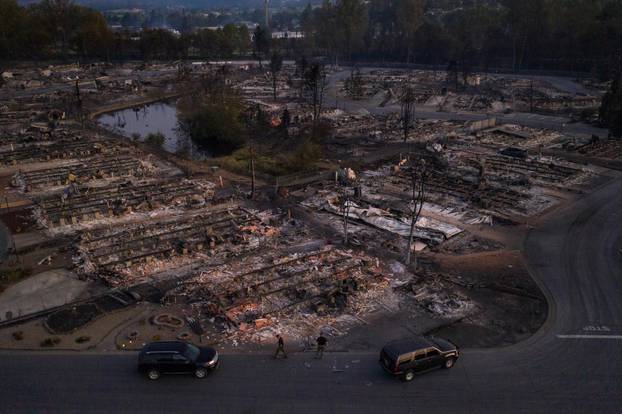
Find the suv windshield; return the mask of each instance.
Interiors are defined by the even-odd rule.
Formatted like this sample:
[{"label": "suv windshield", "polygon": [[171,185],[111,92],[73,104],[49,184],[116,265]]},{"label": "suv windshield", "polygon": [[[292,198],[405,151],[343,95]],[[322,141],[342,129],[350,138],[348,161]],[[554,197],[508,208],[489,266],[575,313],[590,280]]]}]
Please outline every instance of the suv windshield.
[{"label": "suv windshield", "polygon": [[437,347],[444,351],[455,349],[455,345],[445,340],[438,338],[429,338]]},{"label": "suv windshield", "polygon": [[188,358],[193,361],[196,361],[199,356],[200,352],[199,348],[191,344],[187,344],[186,348],[183,353]]}]

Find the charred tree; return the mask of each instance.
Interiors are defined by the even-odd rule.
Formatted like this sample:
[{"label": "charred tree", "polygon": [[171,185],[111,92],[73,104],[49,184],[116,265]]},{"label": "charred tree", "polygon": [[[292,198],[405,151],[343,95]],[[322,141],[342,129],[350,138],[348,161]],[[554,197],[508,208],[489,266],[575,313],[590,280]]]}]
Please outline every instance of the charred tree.
[{"label": "charred tree", "polygon": [[413,128],[416,121],[415,106],[415,94],[414,90],[410,85],[406,85],[404,89],[400,98],[401,113],[400,115],[401,125],[403,136],[404,142],[407,142],[408,136],[410,132]]},{"label": "charred tree", "polygon": [[416,250],[412,248],[414,237],[414,231],[425,201],[426,179],[427,167],[425,159],[420,159],[411,165],[412,204],[411,222],[406,252],[405,262],[406,266],[411,264],[411,255],[414,260],[414,267],[417,268],[417,255]]},{"label": "charred tree", "polygon": [[313,126],[314,135],[315,134],[316,128],[322,112],[324,100],[324,96],[326,85],[326,72],[324,64],[319,62],[315,62],[309,67],[305,75],[305,87],[310,93],[310,102],[312,106]]},{"label": "charred tree", "polygon": [[283,63],[283,58],[278,52],[274,52],[271,57],[270,64],[270,69],[272,82],[273,92],[273,98],[275,102],[277,99],[277,86],[279,73],[281,72]]}]

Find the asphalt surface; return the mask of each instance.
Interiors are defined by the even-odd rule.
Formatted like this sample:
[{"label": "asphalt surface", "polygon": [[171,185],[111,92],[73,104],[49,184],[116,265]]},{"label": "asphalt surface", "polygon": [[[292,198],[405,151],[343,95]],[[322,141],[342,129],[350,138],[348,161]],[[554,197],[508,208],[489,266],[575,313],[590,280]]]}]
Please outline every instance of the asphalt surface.
[{"label": "asphalt surface", "polygon": [[223,355],[221,369],[203,381],[188,377],[166,377],[152,383],[135,373],[135,354],[76,354],[0,353],[0,413],[60,412],[181,412],[288,413],[307,412],[340,413],[417,412],[464,413],[586,413],[620,413],[622,406],[622,297],[622,257],[618,251],[622,243],[622,179],[617,178],[559,213],[528,235],[525,246],[525,256],[536,281],[541,284],[551,303],[549,319],[539,332],[527,341],[508,348],[489,350],[466,350],[452,371],[438,370],[419,376],[412,383],[403,383],[388,376],[378,367],[376,354],[333,353],[318,362],[309,354],[296,354],[285,360],[274,360],[264,355]]}]

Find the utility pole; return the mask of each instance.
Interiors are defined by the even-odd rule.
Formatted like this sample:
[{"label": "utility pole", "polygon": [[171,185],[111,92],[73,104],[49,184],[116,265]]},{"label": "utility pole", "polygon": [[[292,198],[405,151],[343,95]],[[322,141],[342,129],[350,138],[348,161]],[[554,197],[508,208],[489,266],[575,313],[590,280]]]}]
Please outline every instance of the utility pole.
[{"label": "utility pole", "polygon": [[533,113],[534,110],[533,97],[534,90],[533,85],[533,78],[530,83],[530,113]]},{"label": "utility pole", "polygon": [[264,0],[264,4],[265,20],[265,26],[268,31],[270,28],[270,19],[269,4],[269,0]]},{"label": "utility pole", "polygon": [[76,79],[75,84],[75,94],[77,114],[79,120],[82,126],[83,129],[84,127],[84,120],[82,106],[82,101],[80,93],[79,83],[79,79]]},{"label": "utility pole", "polygon": [[414,128],[414,124],[416,123],[415,103],[415,93],[412,87],[408,83],[406,80],[406,84],[402,93],[400,97],[400,103],[401,107],[400,120],[402,125],[403,140],[405,144],[407,142],[410,131]]}]

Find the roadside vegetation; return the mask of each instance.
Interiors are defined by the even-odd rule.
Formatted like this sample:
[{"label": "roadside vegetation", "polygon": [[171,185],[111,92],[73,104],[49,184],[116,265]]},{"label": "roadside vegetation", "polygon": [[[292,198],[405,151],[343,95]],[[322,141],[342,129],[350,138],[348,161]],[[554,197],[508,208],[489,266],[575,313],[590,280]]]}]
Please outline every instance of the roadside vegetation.
[{"label": "roadside vegetation", "polygon": [[14,268],[16,269],[4,270],[0,270],[0,292],[4,291],[10,286],[19,282],[25,279],[31,275],[31,271],[21,268]]}]

